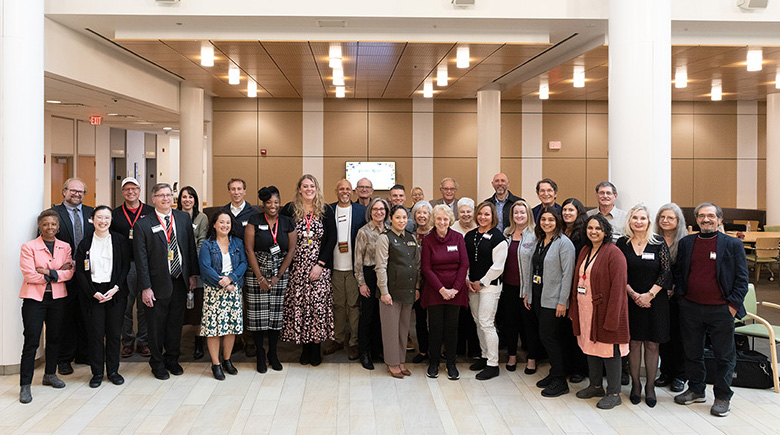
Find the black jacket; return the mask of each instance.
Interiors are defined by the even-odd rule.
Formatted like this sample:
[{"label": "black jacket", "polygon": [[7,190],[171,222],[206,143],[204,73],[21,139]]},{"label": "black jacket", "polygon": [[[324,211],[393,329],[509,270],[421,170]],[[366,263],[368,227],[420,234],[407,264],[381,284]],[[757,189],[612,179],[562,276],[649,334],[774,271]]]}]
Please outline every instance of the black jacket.
[{"label": "black jacket", "polygon": [[[352,214],[352,218],[350,239],[352,248],[352,256],[354,261],[355,242],[357,234],[360,228],[366,224],[366,207],[356,202],[351,202]],[[330,206],[334,212],[334,217],[339,202],[330,203]],[[336,242],[338,242],[337,238]]]},{"label": "black jacket", "polygon": [[[155,212],[139,220],[135,225],[133,242],[138,284],[138,290],[153,289],[156,299],[172,297],[173,284],[168,267],[168,246],[164,228]],[[191,219],[188,213],[173,209],[172,214],[175,225],[178,246],[181,253],[182,276],[187,284],[190,277],[199,275],[198,262]],[[159,230],[153,231],[158,226]]]},{"label": "black jacket", "polygon": [[[130,261],[130,246],[122,235],[111,231],[110,236],[112,241],[113,263],[111,279],[108,283],[109,287],[118,286],[119,290],[108,303],[113,305],[117,300],[126,305],[128,290],[126,279],[129,271]],[[96,291],[91,278],[90,271],[85,270],[85,260],[87,257],[87,252],[90,250],[94,235],[94,233],[83,238],[77,250],[75,257],[75,273],[74,275],[79,287],[86,299],[97,303],[99,302],[92,297]]]},{"label": "black jacket", "polygon": [[244,230],[250,218],[255,215],[259,214],[259,211],[247,201],[245,201],[245,206],[241,211],[238,216],[233,216],[231,209],[231,202],[222,207],[221,211],[228,213],[234,219],[235,225],[235,231],[239,238],[243,241],[244,237]]},{"label": "black jacket", "polygon": [[[730,305],[737,307],[737,318],[743,318],[746,314],[743,302],[748,290],[748,283],[749,277],[743,241],[718,232],[716,243],[716,269],[717,281],[721,292]],[[674,281],[676,294],[682,296],[686,294],[692,254],[697,235],[693,234],[685,237],[679,241],[678,246],[677,258],[674,265]]]},{"label": "black jacket", "polygon": [[[56,235],[56,238],[69,244],[71,248],[72,257],[73,255],[75,259],[75,254],[78,247],[75,245],[74,236],[74,228],[69,215],[69,212],[65,205],[62,203],[51,208],[59,214],[59,231]],[[81,216],[83,220],[83,232],[84,238],[94,232],[94,227],[91,221],[91,216],[94,208],[82,204],[81,209]]]},{"label": "black jacket", "polygon": [[[510,222],[510,213],[511,205],[515,202],[523,199],[512,194],[511,191],[507,191],[507,197],[505,207],[504,205],[502,216],[499,217],[504,229],[508,227]],[[494,195],[484,201],[493,203],[495,206],[497,203],[496,195],[494,192]],[[475,210],[475,221],[476,217],[477,210]]]}]

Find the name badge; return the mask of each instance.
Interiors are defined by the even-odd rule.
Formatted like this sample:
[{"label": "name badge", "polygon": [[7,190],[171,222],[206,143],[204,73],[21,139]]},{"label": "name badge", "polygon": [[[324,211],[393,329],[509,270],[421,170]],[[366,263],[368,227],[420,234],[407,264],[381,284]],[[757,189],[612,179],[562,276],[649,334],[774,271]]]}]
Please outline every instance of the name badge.
[{"label": "name badge", "polygon": [[269,252],[273,255],[277,255],[281,253],[281,249],[279,245],[277,244],[275,244],[270,247]]},{"label": "name badge", "polygon": [[534,275],[533,278],[533,283],[536,284],[542,284],[542,277],[538,275]]},{"label": "name badge", "polygon": [[457,245],[448,245],[447,248],[447,252],[457,252],[458,250]]},{"label": "name badge", "polygon": [[193,230],[197,230],[198,225],[196,224],[192,224],[192,226]]},{"label": "name badge", "polygon": [[174,257],[174,253],[173,250],[168,250],[168,261],[173,261]]},{"label": "name badge", "polygon": [[492,234],[485,233],[483,236],[483,239],[488,240],[490,240],[492,238]]},{"label": "name badge", "polygon": [[655,258],[655,257],[654,253],[650,253],[652,252],[648,253],[642,253],[642,259],[645,260],[654,260]]},{"label": "name badge", "polygon": [[91,224],[93,224],[93,219],[89,218],[88,217],[88,222]]},{"label": "name badge", "polygon": [[132,227],[129,231],[128,238],[129,240],[133,240],[133,231]]},{"label": "name badge", "polygon": [[248,221],[243,221],[242,224],[243,227],[246,227],[248,223]]},{"label": "name badge", "polygon": [[577,289],[578,294],[586,294],[587,292],[586,288],[583,286],[578,286]]},{"label": "name badge", "polygon": [[267,225],[259,225],[257,226],[258,230],[264,231],[269,230],[269,226]]},{"label": "name badge", "polygon": [[347,220],[347,216],[345,215],[340,215],[342,216],[338,216],[338,222],[346,222]]},{"label": "name badge", "polygon": [[716,260],[716,252],[710,252],[710,260]]},{"label": "name badge", "polygon": [[162,231],[163,229],[161,225],[156,225],[151,228],[152,232],[155,233]]},{"label": "name badge", "polygon": [[90,263],[88,258],[87,257],[84,261],[84,269],[85,271],[89,271],[90,269]]}]

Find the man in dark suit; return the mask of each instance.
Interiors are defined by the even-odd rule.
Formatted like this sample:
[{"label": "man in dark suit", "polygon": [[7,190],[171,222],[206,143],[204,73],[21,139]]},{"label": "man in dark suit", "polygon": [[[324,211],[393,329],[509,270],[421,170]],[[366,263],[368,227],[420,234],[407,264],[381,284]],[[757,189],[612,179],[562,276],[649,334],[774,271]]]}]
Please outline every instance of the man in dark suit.
[{"label": "man in dark suit", "polygon": [[158,379],[164,380],[169,378],[169,373],[180,376],[184,371],[178,363],[180,352],[181,335],[187,290],[196,288],[196,277],[199,273],[193,230],[189,214],[171,208],[173,195],[170,186],[166,183],[159,183],[152,188],[152,193],[155,212],[139,220],[135,225],[133,242],[138,284],[144,305],[149,337],[149,344],[151,352],[150,363],[153,375]]},{"label": "man in dark suit", "polygon": [[[259,213],[257,209],[245,200],[246,190],[246,184],[245,180],[238,178],[231,178],[227,184],[228,190],[231,198],[231,202],[222,207],[222,211],[226,212],[234,218],[235,226],[235,231],[238,237],[243,240],[244,234],[244,230],[247,225],[250,218]],[[233,351],[239,351],[243,345],[246,356],[251,358],[257,356],[257,351],[252,332],[246,329],[237,341]],[[246,308],[248,305],[246,301],[247,294],[243,293],[244,302],[243,307],[244,322],[247,323],[246,318]]]},{"label": "man in dark suit", "polygon": [[[359,307],[359,287],[354,275],[354,257],[355,241],[358,231],[366,222],[366,207],[350,200],[353,192],[351,183],[345,179],[341,179],[335,188],[338,201],[330,205],[335,212],[337,231],[337,245],[334,249],[334,264],[332,275],[334,327],[334,341],[327,343],[323,350],[325,355],[333,354],[348,344],[348,358],[355,361],[359,356],[357,337],[360,312]],[[349,342],[345,343],[347,329],[350,335]]]},{"label": "man in dark suit", "polygon": [[[485,200],[492,203],[496,206],[498,221],[497,228],[502,232],[510,225],[510,216],[509,214],[512,204],[517,201],[523,199],[514,195],[508,190],[509,182],[508,177],[503,173],[498,173],[493,178],[491,184],[495,191],[494,195]],[[474,210],[476,215],[478,210]]]},{"label": "man in dark suit", "polygon": [[[87,337],[86,318],[87,301],[82,301],[81,292],[74,279],[67,283],[67,295],[65,303],[65,314],[64,325],[58,358],[58,370],[61,375],[67,375],[73,373],[72,362],[89,364],[89,349]],[[78,178],[69,178],[64,184],[62,191],[63,199],[62,203],[52,208],[59,214],[59,230],[56,237],[70,245],[72,254],[74,258],[78,245],[85,236],[93,235],[94,227],[91,219],[93,208],[82,204],[83,199],[86,193],[86,185]]]},{"label": "man in dark suit", "polygon": [[741,318],[746,315],[743,303],[748,290],[748,271],[743,242],[717,231],[723,220],[723,212],[719,206],[709,203],[702,203],[695,208],[694,215],[701,230],[699,234],[688,235],[679,241],[674,273],[675,290],[679,297],[680,326],[685,359],[686,374],[688,379],[688,389],[674,398],[676,403],[685,405],[705,401],[705,381],[706,371],[703,356],[705,337],[709,333],[717,365],[717,376],[714,386],[715,400],[710,412],[716,416],[726,416],[729,411],[730,399],[733,394],[731,386],[736,360],[736,352],[734,338],[734,317]]}]

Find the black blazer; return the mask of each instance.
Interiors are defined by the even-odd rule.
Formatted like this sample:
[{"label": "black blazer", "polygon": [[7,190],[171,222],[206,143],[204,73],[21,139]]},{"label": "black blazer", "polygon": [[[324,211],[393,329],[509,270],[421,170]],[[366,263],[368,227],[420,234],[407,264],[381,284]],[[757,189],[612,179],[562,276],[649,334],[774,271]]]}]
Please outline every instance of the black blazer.
[{"label": "black blazer", "polygon": [[[322,219],[324,228],[324,232],[320,252],[318,256],[318,261],[325,263],[325,268],[333,269],[333,252],[337,242],[337,230],[334,209],[328,204],[326,204],[324,213]],[[297,224],[294,215],[294,202],[289,202],[280,210],[280,214],[290,217],[296,226]],[[297,238],[302,239],[300,233]]]},{"label": "black blazer", "polygon": [[[352,221],[350,239],[351,237],[351,244],[353,248],[353,259],[354,257],[354,250],[356,237],[359,230],[362,226],[366,224],[366,207],[356,202],[351,202],[352,214]],[[339,202],[335,202],[330,204],[330,206],[334,212],[334,218],[335,216],[335,212]]]},{"label": "black blazer", "polygon": [[[155,212],[140,219],[135,225],[133,244],[139,290],[152,289],[157,299],[172,297],[173,283],[168,267],[168,246],[164,228],[154,233],[152,227],[162,226]],[[197,255],[191,219],[188,213],[173,209],[172,212],[179,249],[181,253],[182,276],[187,284],[190,277],[199,274]]]},{"label": "black blazer", "polygon": [[[118,286],[119,290],[112,300],[106,303],[112,304],[116,301],[120,301],[125,304],[128,292],[127,281],[127,277],[130,265],[130,248],[125,238],[121,234],[114,232],[110,232],[110,236],[112,241],[113,263],[111,279],[108,283],[109,287]],[[83,238],[77,250],[75,258],[75,278],[84,296],[89,300],[98,303],[93,297],[95,290],[91,277],[90,271],[85,270],[84,262],[87,257],[87,252],[90,250],[94,235],[94,233]]]},{"label": "black blazer", "polygon": [[[748,290],[748,283],[749,277],[743,241],[718,232],[716,244],[716,270],[717,280],[721,292],[730,305],[737,307],[737,318],[743,318],[746,314],[743,303]],[[677,257],[673,270],[674,274],[675,292],[682,297],[686,294],[692,252],[697,235],[693,234],[685,237],[679,241]]]},{"label": "black blazer", "polygon": [[[56,238],[69,244],[71,248],[71,252],[74,259],[78,247],[74,244],[74,230],[68,210],[65,205],[62,203],[51,208],[59,214],[59,231],[56,235]],[[82,227],[85,239],[89,235],[91,236],[94,231],[94,227],[91,221],[91,216],[94,208],[82,204],[81,208],[81,212],[83,223]]]}]

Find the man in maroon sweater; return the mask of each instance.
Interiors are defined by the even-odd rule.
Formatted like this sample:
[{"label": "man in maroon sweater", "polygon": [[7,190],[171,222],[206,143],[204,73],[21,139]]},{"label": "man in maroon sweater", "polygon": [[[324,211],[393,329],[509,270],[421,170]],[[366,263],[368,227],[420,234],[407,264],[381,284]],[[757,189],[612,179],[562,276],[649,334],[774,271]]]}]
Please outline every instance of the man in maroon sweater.
[{"label": "man in maroon sweater", "polygon": [[709,332],[717,368],[717,377],[714,387],[715,400],[710,412],[716,416],[727,416],[732,392],[730,388],[736,362],[736,352],[734,338],[734,317],[741,318],[746,315],[743,303],[748,287],[748,272],[743,242],[717,231],[723,220],[723,212],[719,206],[709,203],[702,203],[695,208],[694,214],[701,231],[697,234],[687,236],[679,242],[677,259],[675,265],[675,290],[680,297],[680,325],[685,356],[685,366],[689,384],[687,390],[674,398],[676,403],[685,405],[705,401],[705,368],[703,354],[705,335]]}]

